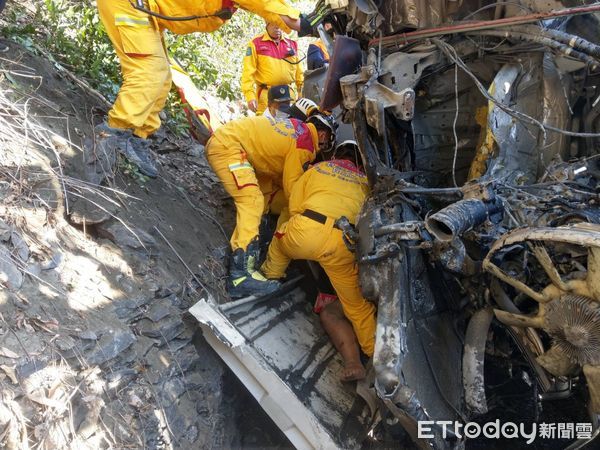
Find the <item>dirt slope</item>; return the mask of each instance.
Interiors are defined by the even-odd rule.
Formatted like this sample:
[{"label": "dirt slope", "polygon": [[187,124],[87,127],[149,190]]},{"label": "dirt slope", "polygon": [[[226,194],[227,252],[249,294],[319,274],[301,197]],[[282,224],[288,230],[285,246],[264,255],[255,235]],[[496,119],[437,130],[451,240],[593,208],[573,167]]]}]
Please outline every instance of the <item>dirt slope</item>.
[{"label": "dirt slope", "polygon": [[73,81],[53,64],[10,43],[10,51],[0,57],[0,444],[10,448],[200,448],[288,446],[287,442],[204,341],[186,310],[196,301],[209,294],[223,302],[223,268],[221,263],[227,241],[216,221],[231,222],[231,206],[195,144],[165,135],[156,142],[160,175],[157,180],[143,180],[121,159],[108,185],[100,187],[89,183],[89,140],[93,125],[100,122],[105,106],[99,98]]}]

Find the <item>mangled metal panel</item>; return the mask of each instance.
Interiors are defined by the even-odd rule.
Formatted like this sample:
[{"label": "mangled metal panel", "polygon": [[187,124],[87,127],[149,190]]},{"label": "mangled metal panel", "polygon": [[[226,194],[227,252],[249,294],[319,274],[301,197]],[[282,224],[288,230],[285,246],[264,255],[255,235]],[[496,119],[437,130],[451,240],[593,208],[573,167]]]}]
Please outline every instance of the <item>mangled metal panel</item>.
[{"label": "mangled metal panel", "polygon": [[[485,100],[461,70],[456,74],[453,68],[435,77],[422,82],[416,89],[418,93],[414,118],[412,122],[414,144],[414,170],[423,171],[428,180],[421,181],[425,185],[434,185],[438,181],[451,179],[453,172],[458,183],[463,182],[479,142],[481,124],[478,120],[478,112],[483,111],[483,125],[485,121],[485,111],[487,104]],[[493,75],[485,61],[471,63],[469,67],[483,79],[492,79]],[[458,90],[458,113],[456,109],[455,90]],[[456,149],[456,159],[453,157]]]},{"label": "mangled metal panel", "polygon": [[489,171],[491,177],[500,178],[520,184],[533,182],[541,175],[552,161],[559,157],[563,160],[568,159],[568,146],[569,140],[566,135],[548,130],[543,134],[539,125],[548,126],[560,129],[569,129],[572,114],[568,96],[570,91],[571,79],[570,75],[559,72],[553,59],[548,53],[536,52],[504,66],[497,74],[490,89],[493,97],[500,103],[538,121],[539,126],[524,119],[520,120],[509,114],[497,105],[491,106],[488,118],[488,129],[492,134],[499,152]]},{"label": "mangled metal panel", "polygon": [[542,1],[536,0],[519,0],[519,2],[508,2],[504,5],[499,6],[503,6],[504,14],[507,17],[522,15],[532,12],[547,12],[562,9],[566,7],[577,6],[587,2],[582,1],[566,0],[546,0]]},{"label": "mangled metal panel", "polygon": [[462,3],[462,0],[393,0],[382,2],[380,8],[382,16],[385,17],[385,33],[393,34],[408,28],[423,28],[435,26],[448,21],[451,14],[457,12]]},{"label": "mangled metal panel", "polygon": [[[491,109],[488,119],[488,126],[494,137],[499,153],[490,171],[490,176],[521,184],[534,181],[537,175],[537,153],[539,134],[539,130],[536,126],[514,118],[495,104]],[[542,81],[543,77],[543,53],[537,52],[505,66],[499,71],[495,78],[491,89],[492,95],[498,103],[514,109],[530,117],[541,118],[543,107]]]},{"label": "mangled metal panel", "polygon": [[[560,72],[554,60],[550,54],[545,54],[543,64],[543,124],[556,128],[570,130],[573,112],[574,99],[571,99],[572,81],[571,74]],[[567,135],[547,130],[546,143],[540,150],[540,164],[538,168],[538,176],[542,175],[550,164],[558,158],[564,161],[569,160],[569,147],[570,139]]]},{"label": "mangled metal panel", "polygon": [[253,395],[266,412],[297,448],[357,448],[365,437],[370,419],[370,413],[364,402],[356,396],[355,390],[350,385],[341,383],[338,378],[342,367],[341,359],[322,329],[318,317],[312,313],[303,293],[297,290],[281,298],[262,303],[249,303],[229,308],[225,304],[223,310],[202,300],[189,310],[200,322],[206,339]]}]

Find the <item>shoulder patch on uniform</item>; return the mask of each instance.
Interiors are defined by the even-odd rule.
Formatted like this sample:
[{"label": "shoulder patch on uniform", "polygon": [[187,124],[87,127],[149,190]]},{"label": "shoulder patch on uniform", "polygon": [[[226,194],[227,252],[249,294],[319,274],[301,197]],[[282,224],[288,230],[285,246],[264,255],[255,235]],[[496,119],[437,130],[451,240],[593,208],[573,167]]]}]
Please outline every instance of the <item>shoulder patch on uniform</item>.
[{"label": "shoulder patch on uniform", "polygon": [[297,148],[306,150],[312,153],[315,153],[315,148],[310,130],[306,124],[302,122],[295,119],[291,119],[293,125],[294,125],[296,141],[296,146]]},{"label": "shoulder patch on uniform", "polygon": [[246,52],[245,56],[252,56],[252,49],[249,45],[246,50]]}]

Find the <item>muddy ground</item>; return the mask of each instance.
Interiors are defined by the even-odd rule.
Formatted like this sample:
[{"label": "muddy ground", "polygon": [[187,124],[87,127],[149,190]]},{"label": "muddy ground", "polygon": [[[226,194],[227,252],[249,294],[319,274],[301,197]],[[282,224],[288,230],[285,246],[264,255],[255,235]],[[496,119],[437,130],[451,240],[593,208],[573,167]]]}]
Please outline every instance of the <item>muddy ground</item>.
[{"label": "muddy ground", "polygon": [[102,120],[107,104],[52,63],[9,42],[10,51],[0,57],[0,444],[10,449],[35,448],[245,448],[290,447],[286,439],[206,343],[186,309],[208,294],[220,302],[225,301],[223,258],[233,217],[232,205],[210,171],[199,147],[191,141],[164,133],[155,141],[160,175],[155,181],[142,178],[123,158],[107,165],[94,156],[93,126]]}]

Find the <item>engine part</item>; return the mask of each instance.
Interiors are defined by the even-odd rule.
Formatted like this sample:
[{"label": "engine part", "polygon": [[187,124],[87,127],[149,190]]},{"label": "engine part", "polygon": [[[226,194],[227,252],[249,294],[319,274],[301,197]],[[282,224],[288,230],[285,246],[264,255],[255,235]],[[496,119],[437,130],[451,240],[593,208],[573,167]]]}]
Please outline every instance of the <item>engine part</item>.
[{"label": "engine part", "polygon": [[[600,340],[600,224],[579,223],[574,225],[552,228],[531,228],[515,230],[506,234],[494,244],[483,262],[483,267],[501,280],[539,303],[537,313],[533,316],[514,313],[496,309],[495,314],[500,321],[509,326],[542,328],[552,339],[552,344],[549,350],[537,358],[538,363],[555,376],[569,376],[575,374],[578,367],[591,376],[587,379],[592,411],[596,413],[600,412]],[[492,260],[501,249],[516,244],[525,244],[551,283],[541,291],[534,290],[524,282],[504,272]],[[587,250],[587,262],[584,272],[575,277],[569,277],[560,273],[547,248],[548,245],[559,245],[559,249],[564,249],[566,244]]]},{"label": "engine part", "polygon": [[391,33],[395,33],[407,28],[411,29],[418,28],[436,26],[440,24],[456,12],[462,3],[462,0],[389,0],[382,3],[382,13],[386,19],[386,32]]},{"label": "engine part", "polygon": [[449,242],[445,242],[441,245],[434,245],[434,254],[445,269],[455,274],[460,274],[468,276],[474,275],[480,271],[480,263],[473,260],[467,253],[464,243],[459,239],[455,239]]},{"label": "engine part", "polygon": [[493,308],[486,308],[476,312],[470,319],[466,334],[463,358],[463,384],[465,392],[465,400],[468,408],[474,413],[480,415],[488,412],[487,402],[485,392],[484,365],[485,349],[488,332],[493,316]]},{"label": "engine part", "polygon": [[600,365],[600,305],[587,297],[567,294],[562,297],[549,302],[546,306],[544,317],[544,328],[553,339],[555,347],[570,360],[583,364]]},{"label": "engine part", "polygon": [[481,224],[492,215],[501,212],[502,205],[498,200],[494,200],[487,202],[477,199],[465,199],[452,204],[432,215],[426,219],[425,224],[428,231],[436,238],[441,241],[449,242],[466,232]]},{"label": "engine part", "polygon": [[352,19],[347,27],[349,30],[358,29],[362,30],[365,34],[371,34],[375,32],[375,27],[377,27],[383,19],[379,13],[379,10],[372,0],[351,0],[349,3],[348,14]]},{"label": "engine part", "polygon": [[477,21],[462,23],[455,25],[443,26],[436,28],[422,29],[415,31],[374,39],[369,42],[369,46],[376,46],[380,44],[387,46],[402,45],[419,40],[442,35],[464,33],[471,31],[499,28],[516,25],[532,23],[542,20],[548,20],[559,17],[593,13],[600,11],[600,5],[595,5],[567,8],[556,11],[543,12],[520,16],[509,17],[505,19]]}]

